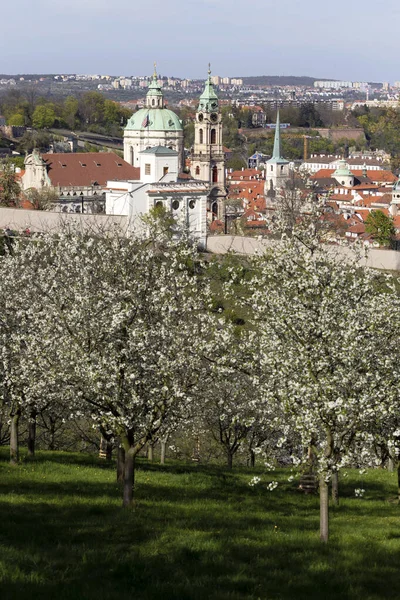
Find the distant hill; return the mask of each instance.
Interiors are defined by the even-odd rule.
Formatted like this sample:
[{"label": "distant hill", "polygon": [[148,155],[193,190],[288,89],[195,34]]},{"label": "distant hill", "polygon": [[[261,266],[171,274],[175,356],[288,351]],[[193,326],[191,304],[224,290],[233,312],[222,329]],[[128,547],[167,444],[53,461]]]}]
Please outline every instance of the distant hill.
[{"label": "distant hill", "polygon": [[312,86],[316,80],[325,80],[312,77],[304,76],[255,76],[253,77],[242,77],[244,85],[255,85],[264,86],[268,85],[281,86],[286,86],[290,85],[297,86]]}]

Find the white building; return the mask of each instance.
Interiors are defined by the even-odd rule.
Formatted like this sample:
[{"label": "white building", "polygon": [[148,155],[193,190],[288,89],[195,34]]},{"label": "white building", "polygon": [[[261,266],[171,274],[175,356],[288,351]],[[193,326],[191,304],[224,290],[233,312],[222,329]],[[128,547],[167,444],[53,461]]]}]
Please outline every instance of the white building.
[{"label": "white building", "polygon": [[146,106],[133,114],[131,118],[129,119],[124,131],[124,159],[133,166],[138,167],[140,162],[139,153],[146,149],[158,146],[164,146],[176,151],[178,153],[179,171],[183,170],[183,129],[182,124],[177,115],[172,111],[165,107],[164,98],[161,88],[157,79],[157,73],[154,72],[152,80],[149,86],[146,98]]},{"label": "white building", "polygon": [[128,217],[130,231],[139,233],[144,232],[146,228],[143,218],[155,207],[162,206],[176,219],[178,226],[185,228],[201,248],[205,248],[207,231],[206,214],[207,200],[210,189],[209,183],[189,179],[179,180],[179,157],[177,152],[163,146],[147,149],[139,153],[140,180],[115,181],[109,180],[106,195],[106,214],[113,215],[124,215]]}]

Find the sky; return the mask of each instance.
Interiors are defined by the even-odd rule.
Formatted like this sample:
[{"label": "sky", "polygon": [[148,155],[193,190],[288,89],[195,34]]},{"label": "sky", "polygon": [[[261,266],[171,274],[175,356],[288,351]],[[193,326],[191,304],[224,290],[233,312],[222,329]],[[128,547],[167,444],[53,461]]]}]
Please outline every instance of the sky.
[{"label": "sky", "polygon": [[53,0],[18,0],[17,5],[7,2],[1,9],[2,29],[0,40],[0,74],[31,73],[93,73],[116,75],[146,75],[152,73],[155,60],[160,74],[185,78],[204,78],[210,61],[213,74],[224,76],[297,75],[357,81],[400,81],[400,38],[399,33],[400,1],[390,0],[380,3],[375,0],[336,0],[330,3],[313,0],[254,0],[240,3],[226,0],[74,0],[59,3]]}]

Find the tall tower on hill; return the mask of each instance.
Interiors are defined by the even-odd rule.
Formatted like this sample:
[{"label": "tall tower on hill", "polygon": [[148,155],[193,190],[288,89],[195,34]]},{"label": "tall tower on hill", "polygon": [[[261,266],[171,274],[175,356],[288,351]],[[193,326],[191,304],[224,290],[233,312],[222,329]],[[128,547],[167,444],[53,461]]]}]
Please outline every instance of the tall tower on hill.
[{"label": "tall tower on hill", "polygon": [[196,179],[209,182],[211,189],[209,197],[208,209],[213,218],[222,217],[223,207],[223,200],[226,196],[225,181],[225,167],[222,140],[222,116],[220,112],[218,98],[213,85],[209,67],[208,76],[203,94],[200,96],[198,108],[196,113],[194,146],[191,164],[191,174]]}]

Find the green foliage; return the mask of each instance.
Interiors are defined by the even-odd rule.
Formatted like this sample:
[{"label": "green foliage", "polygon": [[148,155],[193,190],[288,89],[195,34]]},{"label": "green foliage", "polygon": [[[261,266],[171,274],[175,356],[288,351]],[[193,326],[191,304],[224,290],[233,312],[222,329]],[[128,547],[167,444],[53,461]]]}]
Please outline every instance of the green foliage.
[{"label": "green foliage", "polygon": [[[324,600],[353,599],[379,600],[400,597],[400,582],[398,576],[398,506],[387,502],[395,488],[395,476],[383,470],[369,471],[361,483],[358,471],[351,471],[341,487],[341,507],[333,511],[334,533],[331,546],[322,547],[317,538],[318,520],[317,497],[299,494],[297,476],[293,483],[288,482],[289,470],[281,469],[266,474],[263,469],[236,468],[229,472],[222,468],[172,462],[163,467],[140,460],[136,479],[137,503],[134,511],[120,511],[120,492],[116,483],[114,465],[83,454],[39,452],[36,462],[27,461],[14,468],[5,463],[6,453],[0,449],[1,493],[0,509],[2,514],[0,589],[4,598],[28,598],[32,600],[118,600],[129,598],[148,600],[254,600],[267,598],[283,600],[320,600],[322,589]],[[353,490],[364,486],[367,494],[361,499],[355,498]],[[255,474],[261,477],[260,485],[251,488],[248,483]],[[273,493],[265,486],[273,479],[281,483]]]},{"label": "green foliage", "polygon": [[54,124],[56,117],[54,105],[51,103],[46,103],[48,104],[38,105],[33,113],[32,122],[33,127],[37,129],[44,129],[51,128]]},{"label": "green foliage", "polygon": [[16,177],[14,165],[7,159],[0,162],[0,206],[11,207],[18,206],[21,189]]},{"label": "green foliage", "polygon": [[24,114],[20,113],[13,113],[8,119],[8,124],[12,126],[24,126],[25,124],[25,118]]},{"label": "green foliage", "polygon": [[366,220],[366,231],[370,234],[383,246],[388,246],[396,233],[392,217],[385,215],[381,210],[376,210],[370,212]]},{"label": "green foliage", "polygon": [[396,108],[385,108],[387,109],[358,110],[355,115],[359,123],[363,128],[370,147],[377,149],[382,149],[394,156],[400,154],[400,110]]},{"label": "green foliage", "polygon": [[48,132],[42,130],[40,131],[26,131],[23,136],[19,139],[18,146],[18,151],[22,154],[31,153],[34,148],[37,148],[41,152],[47,152],[49,148],[52,138]]}]

